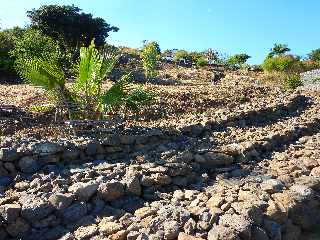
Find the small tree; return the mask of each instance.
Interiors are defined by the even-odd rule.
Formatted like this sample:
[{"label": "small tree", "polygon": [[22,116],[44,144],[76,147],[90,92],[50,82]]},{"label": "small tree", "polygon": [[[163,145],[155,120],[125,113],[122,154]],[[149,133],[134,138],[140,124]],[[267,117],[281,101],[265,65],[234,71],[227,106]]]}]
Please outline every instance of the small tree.
[{"label": "small tree", "polygon": [[285,53],[290,51],[292,49],[288,48],[288,45],[284,44],[279,44],[275,43],[273,48],[271,49],[270,50],[269,57],[278,56],[284,55]]},{"label": "small tree", "polygon": [[156,69],[156,65],[157,61],[160,57],[161,54],[159,45],[155,42],[154,41],[152,42],[145,42],[141,55],[142,61],[143,66],[146,78],[148,79],[156,76],[157,74]]},{"label": "small tree", "polygon": [[44,5],[37,9],[26,12],[31,21],[31,26],[39,30],[43,33],[51,37],[60,43],[67,49],[77,49],[83,46],[90,46],[91,39],[95,39],[95,44],[100,47],[104,45],[106,36],[107,38],[110,32],[116,32],[120,29],[109,24],[102,18],[95,18],[91,15],[80,11],[81,9],[72,5],[65,5],[61,6],[57,5]]},{"label": "small tree", "polygon": [[311,53],[308,54],[309,59],[316,62],[320,62],[320,48],[318,49],[312,50]]},{"label": "small tree", "polygon": [[174,55],[174,61],[176,61],[176,62],[182,59],[189,60],[191,57],[187,51],[183,50],[177,50]]},{"label": "small tree", "polygon": [[241,65],[246,63],[247,61],[250,57],[249,55],[242,53],[240,54],[236,54],[230,57],[229,58],[227,61],[228,64],[232,67],[236,68],[240,68]]},{"label": "small tree", "polygon": [[208,61],[203,57],[201,57],[197,59],[196,62],[196,66],[199,67],[203,67],[208,65]]}]

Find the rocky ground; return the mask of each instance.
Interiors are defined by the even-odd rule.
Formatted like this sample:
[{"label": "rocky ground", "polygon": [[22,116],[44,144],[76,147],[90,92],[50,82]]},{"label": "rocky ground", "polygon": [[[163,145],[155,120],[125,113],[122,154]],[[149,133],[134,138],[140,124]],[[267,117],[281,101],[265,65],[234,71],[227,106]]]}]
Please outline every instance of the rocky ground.
[{"label": "rocky ground", "polygon": [[[138,126],[155,130],[170,131],[173,137],[148,148],[148,141],[141,144],[141,151],[117,158],[110,159],[93,154],[92,161],[84,163],[75,159],[62,165],[26,170],[30,161],[20,159],[16,170],[9,156],[2,150],[0,167],[10,175],[0,178],[1,191],[0,208],[0,239],[160,239],[199,240],[203,239],[268,240],[312,240],[319,239],[320,213],[320,96],[318,92],[303,89],[287,92],[275,87],[262,85],[254,77],[230,74],[218,83],[213,85],[210,81],[199,81],[197,71],[187,70],[182,77],[189,79],[161,85],[159,81],[147,84],[159,94],[159,99],[148,109],[144,109],[139,117],[132,116],[125,120],[124,127]],[[52,129],[56,139],[65,136],[57,124],[47,124],[48,119],[35,122],[35,117],[28,115],[31,122],[28,129],[20,125],[26,120],[20,120],[14,125],[4,124],[8,127],[2,140],[2,146],[8,149],[26,144],[28,138],[49,138],[43,133]],[[32,89],[22,101],[10,102],[8,96],[2,96],[2,102],[22,106],[31,98],[39,96]],[[173,73],[168,70],[161,76],[177,80]],[[3,92],[19,88],[19,86],[0,86]],[[17,131],[10,131],[10,126],[15,126]],[[30,134],[34,129],[37,134]],[[31,89],[28,85],[23,89]]]}]

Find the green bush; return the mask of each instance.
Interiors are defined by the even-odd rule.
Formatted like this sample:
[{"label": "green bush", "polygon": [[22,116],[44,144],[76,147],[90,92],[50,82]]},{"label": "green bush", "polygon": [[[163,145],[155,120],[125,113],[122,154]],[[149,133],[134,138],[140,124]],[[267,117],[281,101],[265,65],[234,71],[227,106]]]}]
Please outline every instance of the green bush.
[{"label": "green bush", "polygon": [[262,65],[263,70],[268,72],[277,71],[283,71],[287,72],[292,71],[299,71],[300,68],[301,70],[301,63],[298,58],[295,57],[291,55],[280,55],[282,56],[271,57],[267,57],[264,61]]},{"label": "green bush", "polygon": [[227,62],[227,66],[228,65],[230,69],[238,69],[242,66],[241,65],[245,64],[250,57],[249,55],[243,53],[241,54],[236,54],[228,58]]},{"label": "green bush", "polygon": [[288,74],[284,76],[283,83],[284,88],[289,90],[290,89],[294,89],[302,85],[301,79],[299,74]]},{"label": "green bush", "polygon": [[18,27],[14,27],[14,28],[1,31],[0,34],[0,73],[6,75],[14,75],[16,74],[14,66],[14,57],[10,55],[10,51],[14,50],[15,45],[15,41],[23,34],[24,30],[24,29]]},{"label": "green bush", "polygon": [[311,53],[308,54],[309,59],[312,61],[320,63],[320,48],[318,49],[312,50]]},{"label": "green bush", "polygon": [[16,65],[19,72],[19,67],[23,65],[23,61],[26,59],[35,59],[50,58],[50,61],[55,63],[57,66],[61,66],[63,61],[63,57],[58,44],[54,40],[47,36],[42,34],[41,32],[33,29],[28,29],[22,36],[21,38],[16,39],[15,43],[15,47],[10,53],[16,60]]},{"label": "green bush", "polygon": [[203,67],[208,65],[208,61],[203,57],[201,57],[197,59],[196,64],[198,67]]},{"label": "green bush", "polygon": [[159,46],[156,42],[150,42],[148,43],[146,42],[142,50],[141,54],[142,62],[146,78],[148,79],[156,76],[157,74],[156,69],[156,65],[157,61],[160,57],[161,54]]},{"label": "green bush", "polygon": [[175,52],[174,57],[174,61],[176,61],[176,62],[180,60],[181,59],[186,59],[184,60],[191,59],[191,57],[187,51],[183,50],[179,50]]}]

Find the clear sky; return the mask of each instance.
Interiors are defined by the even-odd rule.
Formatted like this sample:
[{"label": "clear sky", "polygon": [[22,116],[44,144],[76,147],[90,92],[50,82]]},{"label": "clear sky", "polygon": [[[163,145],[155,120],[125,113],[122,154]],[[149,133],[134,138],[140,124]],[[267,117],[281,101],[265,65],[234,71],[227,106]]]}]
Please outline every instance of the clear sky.
[{"label": "clear sky", "polygon": [[0,9],[0,18],[1,28],[7,28],[17,25],[22,26],[28,24],[28,20],[26,16],[26,11],[44,4],[74,4],[95,16],[104,18],[107,22],[120,28],[119,32],[111,34],[107,42],[117,45],[125,45],[131,47],[141,47],[143,40],[156,40],[160,45],[161,49],[169,49],[176,48],[190,50],[204,50],[208,48],[212,48],[229,55],[243,52],[252,56],[249,63],[261,63],[274,42],[288,44],[294,54],[304,55],[316,48],[320,48],[320,0],[79,0],[75,1],[67,0],[1,0]]}]

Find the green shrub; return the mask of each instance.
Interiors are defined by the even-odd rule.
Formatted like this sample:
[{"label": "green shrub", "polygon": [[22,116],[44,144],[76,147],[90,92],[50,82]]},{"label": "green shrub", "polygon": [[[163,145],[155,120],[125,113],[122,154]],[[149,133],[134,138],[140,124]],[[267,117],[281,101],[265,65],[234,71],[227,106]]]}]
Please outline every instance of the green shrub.
[{"label": "green shrub", "polygon": [[302,85],[301,79],[299,74],[287,74],[286,76],[285,74],[283,81],[283,85],[285,89],[294,89]]},{"label": "green shrub", "polygon": [[295,57],[291,55],[280,55],[282,56],[271,57],[267,57],[264,61],[262,65],[263,70],[268,72],[277,71],[283,71],[287,72],[292,71],[299,71],[300,68],[301,70],[301,62]]},{"label": "green shrub", "polygon": [[191,57],[192,61],[192,62],[196,64],[198,60],[198,59],[203,58],[203,54],[199,52],[193,51],[195,52],[192,52],[188,55]]},{"label": "green shrub", "polygon": [[203,67],[208,65],[208,61],[203,57],[201,57],[197,59],[196,64],[198,67]]},{"label": "green shrub", "polygon": [[309,59],[312,61],[320,63],[320,48],[318,49],[312,50],[311,53],[308,54]]},{"label": "green shrub", "polygon": [[186,59],[184,60],[191,59],[191,57],[187,51],[183,50],[179,50],[175,52],[174,57],[174,61],[176,61],[176,62],[180,60],[181,59]]},{"label": "green shrub", "polygon": [[300,74],[296,73],[290,73],[275,71],[271,72],[267,72],[267,73],[263,75],[262,79],[261,79],[264,84],[270,84],[273,86],[277,85],[278,87],[282,87],[288,90],[297,88],[298,87],[302,85],[302,80],[301,82]]},{"label": "green shrub", "polygon": [[16,65],[19,69],[19,66],[23,65],[23,61],[26,59],[40,59],[44,57],[46,58],[50,58],[50,61],[55,63],[57,66],[61,66],[62,62],[62,54],[60,50],[59,45],[54,40],[47,36],[42,34],[41,32],[33,29],[28,29],[22,36],[21,38],[16,39],[15,44],[15,48],[10,52],[12,56],[16,59]]},{"label": "green shrub", "polygon": [[0,34],[0,73],[6,75],[15,75],[16,73],[14,66],[14,57],[10,55],[10,51],[14,50],[15,45],[15,41],[23,34],[24,30],[24,29],[18,27],[14,27],[14,28],[1,31]]},{"label": "green shrub", "polygon": [[250,57],[249,55],[243,53],[241,54],[236,54],[228,58],[227,62],[228,66],[232,69],[238,69],[242,66],[241,65],[245,64]]},{"label": "green shrub", "polygon": [[150,43],[145,43],[144,47],[143,47],[141,55],[142,61],[143,66],[146,78],[148,79],[156,76],[157,74],[156,69],[156,65],[157,61],[160,57],[161,52],[160,51],[159,45],[155,42],[148,42]]}]

